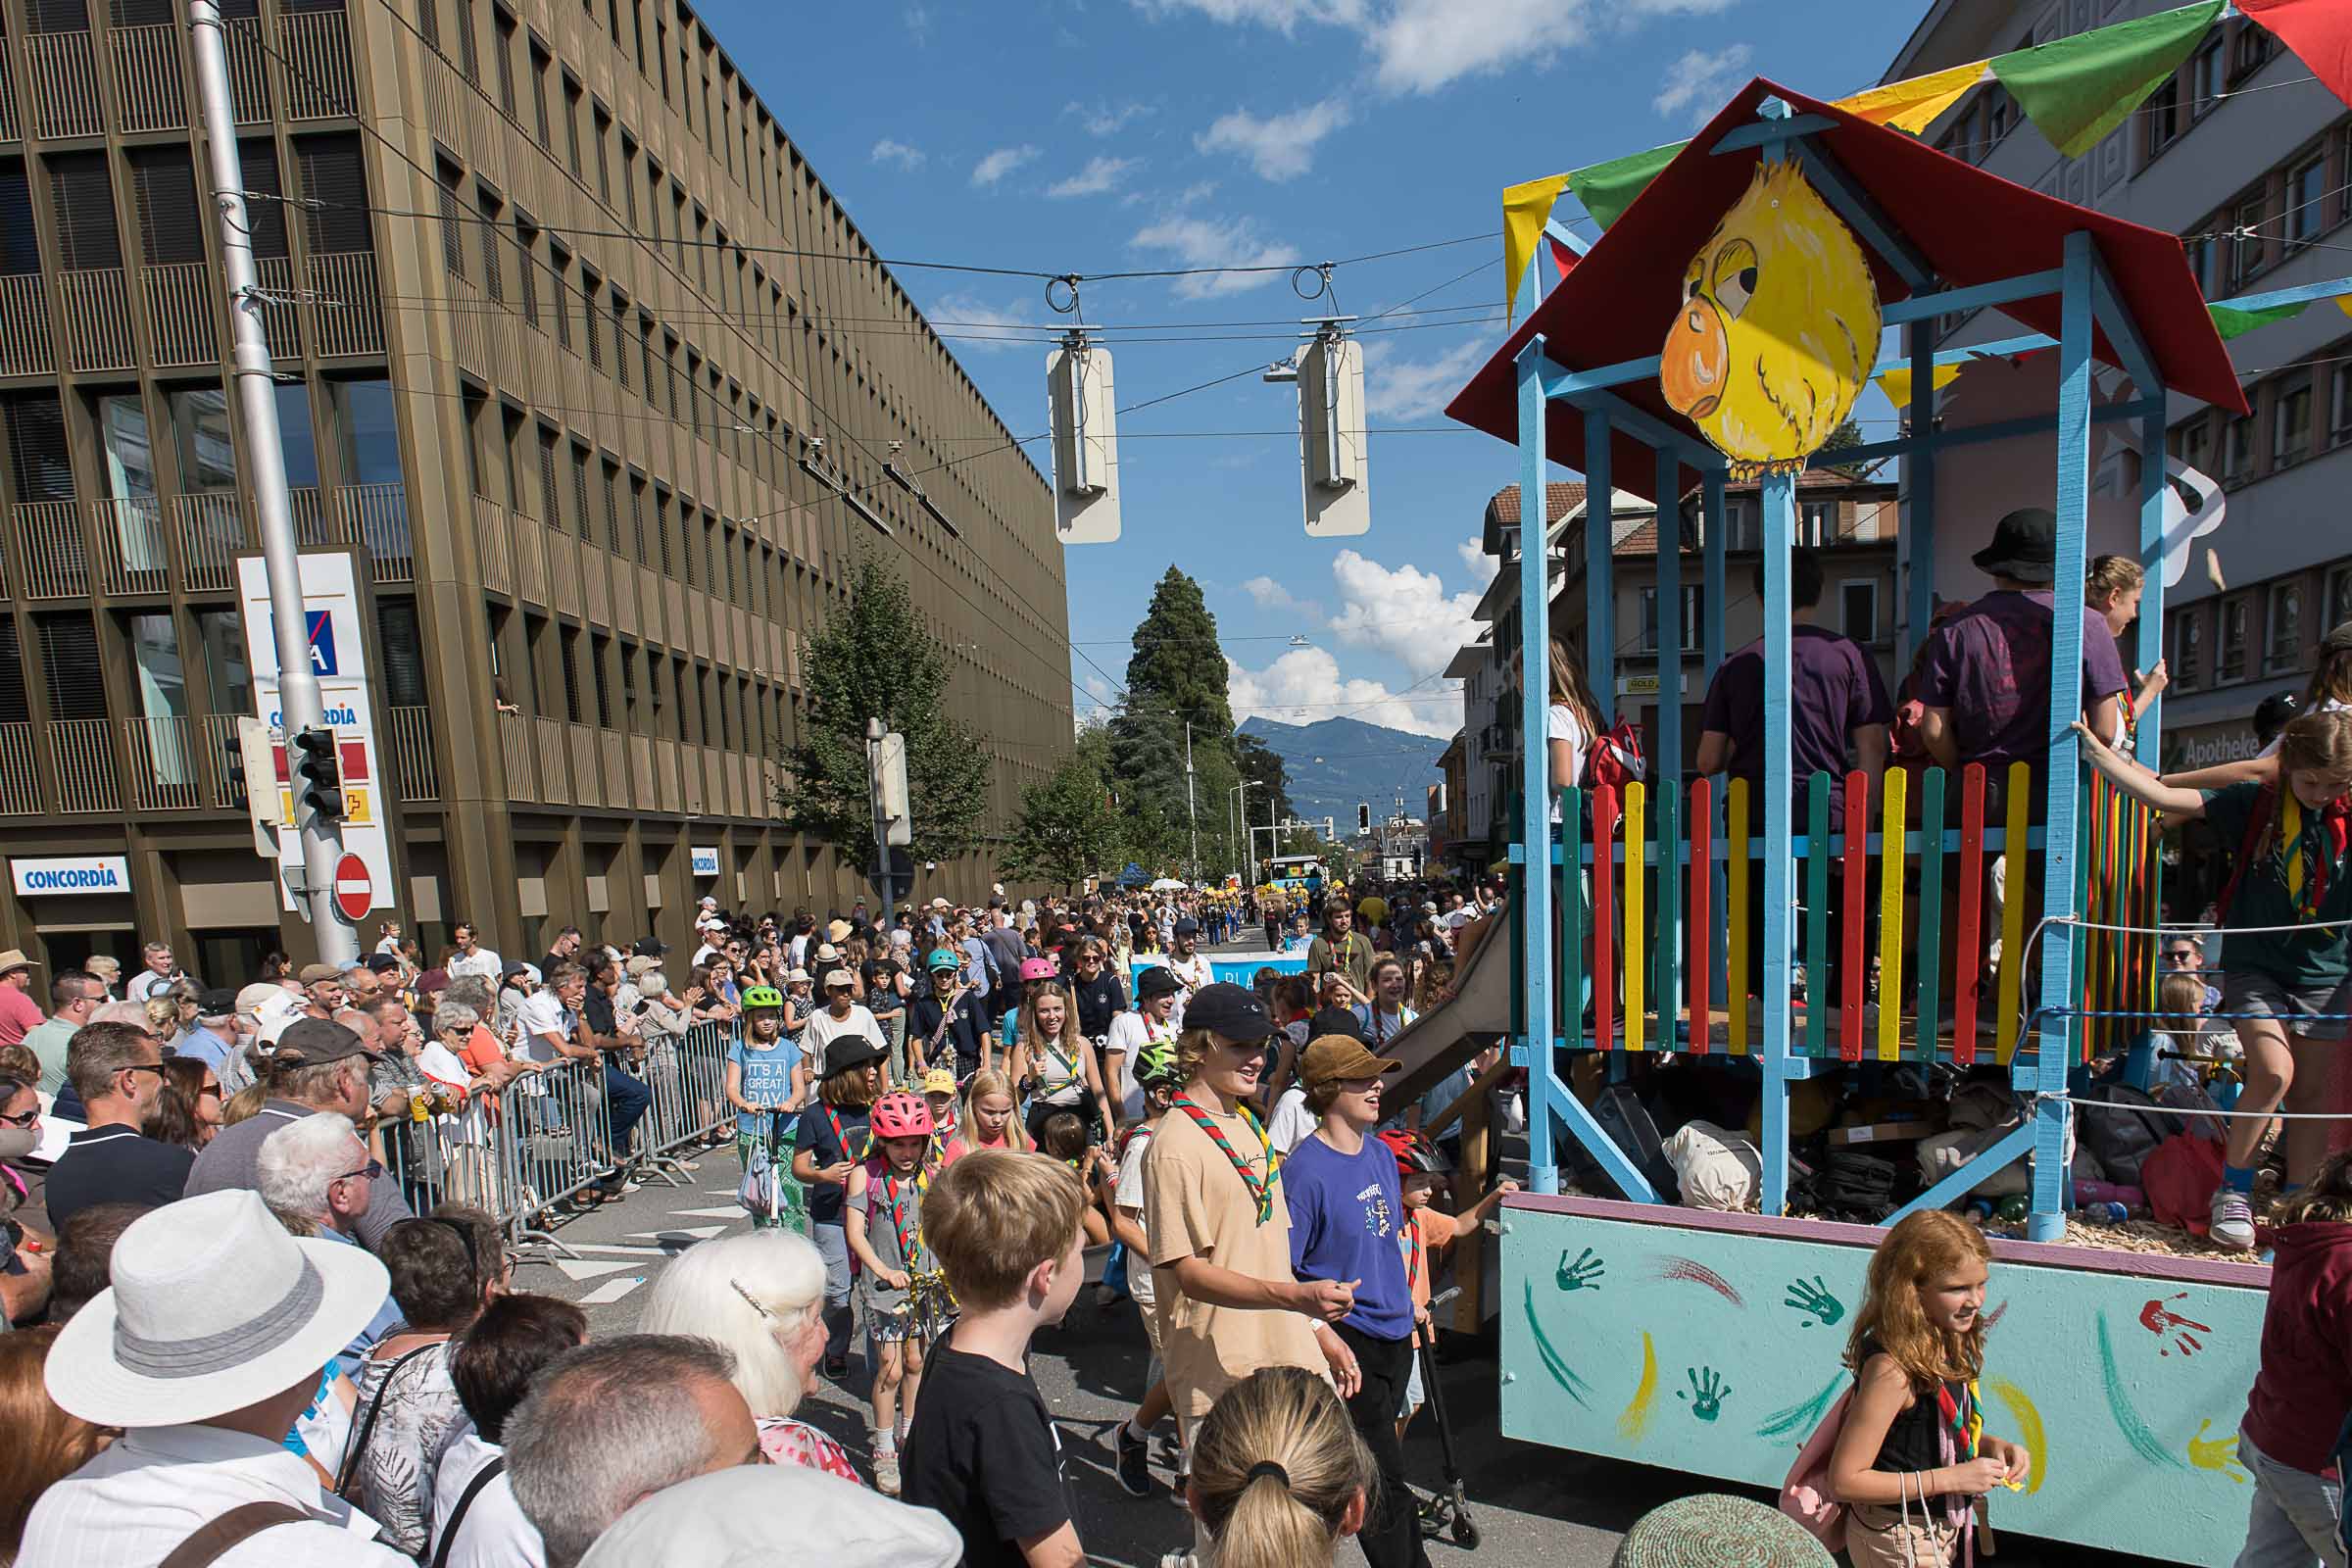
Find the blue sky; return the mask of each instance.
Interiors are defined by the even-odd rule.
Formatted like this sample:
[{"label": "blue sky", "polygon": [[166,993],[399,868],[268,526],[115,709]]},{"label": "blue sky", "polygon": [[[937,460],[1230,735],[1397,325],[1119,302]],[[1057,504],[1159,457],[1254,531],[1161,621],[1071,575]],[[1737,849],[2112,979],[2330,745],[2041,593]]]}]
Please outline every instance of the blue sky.
[{"label": "blue sky", "polygon": [[[1683,137],[1753,74],[1831,97],[1874,82],[1920,14],[1918,6],[1850,0],[1040,0],[1024,7],[974,0],[892,0],[778,11],[772,0],[707,0],[706,19],[883,255],[1091,274],[1142,268],[1319,262],[1494,232],[1502,186]],[[1514,475],[1511,450],[1479,434],[1443,430],[1442,405],[1503,337],[1498,238],[1340,268],[1337,309],[1365,318],[1429,292],[1367,335],[1373,529],[1359,539],[1312,540],[1303,534],[1295,436],[1283,433],[1296,427],[1295,390],[1250,375],[1120,416],[1123,538],[1065,552],[1080,711],[1112,696],[1153,583],[1172,562],[1200,580],[1234,663],[1235,710],[1298,723],[1342,713],[1443,737],[1458,724],[1459,705],[1437,674],[1465,636],[1488,571],[1474,544],[1485,500]],[[1286,357],[1298,318],[1332,308],[1300,300],[1280,272],[1087,284],[1085,318],[1113,329],[1118,403],[1126,407]],[[1017,435],[1044,429],[1044,355],[1054,317],[1038,282],[910,270],[899,274]]]}]

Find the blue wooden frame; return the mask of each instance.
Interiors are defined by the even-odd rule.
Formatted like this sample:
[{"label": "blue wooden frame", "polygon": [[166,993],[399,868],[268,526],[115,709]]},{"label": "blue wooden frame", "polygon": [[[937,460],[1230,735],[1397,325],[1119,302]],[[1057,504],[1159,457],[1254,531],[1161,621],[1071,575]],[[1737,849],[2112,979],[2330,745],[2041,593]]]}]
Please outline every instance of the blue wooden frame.
[{"label": "blue wooden frame", "polygon": [[[1766,159],[1798,161],[1825,201],[1911,286],[1911,296],[1884,309],[1886,325],[1913,323],[1904,352],[1878,365],[1912,370],[1907,433],[1851,455],[1907,459],[1905,655],[1923,638],[1934,602],[1938,456],[1945,450],[2055,427],[2059,585],[2084,580],[2094,421],[2131,419],[2140,456],[2140,555],[2147,571],[2136,662],[2145,668],[2161,654],[2165,395],[2151,356],[2087,229],[2067,235],[2062,266],[1959,288],[1942,287],[1924,259],[1811,134],[1820,127],[1768,100],[1755,122],[1720,137],[1712,152],[1760,147]],[[1547,745],[1546,411],[1556,401],[1582,412],[1586,430],[1586,671],[1606,724],[1616,716],[1611,443],[1620,433],[1650,449],[1656,462],[1659,706],[1662,717],[1681,709],[1680,478],[1686,466],[1699,471],[1704,551],[1704,669],[1711,679],[1723,657],[1726,460],[1711,448],[1627,403],[1612,389],[1656,379],[1657,357],[1582,370],[1553,364],[1539,335],[1516,359],[1521,474],[1522,838],[1526,906],[1519,926],[1526,1032],[1512,1049],[1528,1072],[1532,1188],[1558,1191],[1555,1118],[1630,1197],[1655,1200],[1642,1174],[1568,1091],[1556,1069],[1556,1050],[1606,1047],[1587,1037],[1555,1040],[1553,897]],[[2013,1081],[2034,1098],[2030,1119],[1902,1210],[1949,1202],[2015,1158],[2034,1154],[2032,1239],[2063,1236],[2072,1106],[2066,1096],[2075,948],[2066,935],[2040,942],[2039,1020],[2028,1027],[2038,1049],[2014,1058]],[[1762,1209],[1785,1212],[1788,1183],[1788,1086],[1829,1065],[1795,1054],[1789,977],[1797,828],[1788,789],[1766,789],[1762,845]],[[1761,479],[1765,779],[1792,777],[1790,550],[1796,533],[1796,475],[1780,471]],[[1936,427],[1935,366],[2053,346],[2060,352],[2060,397],[2056,415],[1945,433]],[[2074,910],[2080,761],[2071,730],[2052,740],[2040,829],[2044,917]],[[1938,316],[2056,293],[2061,301],[2061,332],[1937,352],[1927,324]],[[2079,593],[2054,596],[2051,712],[2076,710],[2085,610]],[[2102,329],[2136,385],[2133,401],[2094,408],[2091,381],[2094,329]],[[1681,781],[1681,724],[1661,722],[1657,774]],[[2350,279],[2247,299],[2249,309],[2352,291]],[[1684,951],[1679,929],[1660,928],[1650,950],[1670,954],[1669,977]],[[1668,981],[1654,991],[1662,1020],[1678,1010],[1682,986]],[[2153,713],[2139,727],[2140,756],[2152,760],[2160,731]],[[1560,864],[1561,887],[1574,890],[1581,865]],[[1709,961],[1723,972],[1720,929]],[[1605,875],[1605,849],[1592,864]]]}]

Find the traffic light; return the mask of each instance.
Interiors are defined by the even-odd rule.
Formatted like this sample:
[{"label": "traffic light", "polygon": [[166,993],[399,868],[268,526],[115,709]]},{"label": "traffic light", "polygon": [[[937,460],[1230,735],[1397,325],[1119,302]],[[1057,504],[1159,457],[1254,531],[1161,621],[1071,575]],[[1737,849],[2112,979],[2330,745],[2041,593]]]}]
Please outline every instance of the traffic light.
[{"label": "traffic light", "polygon": [[1359,803],[1358,811],[1358,833],[1369,833],[1371,829],[1371,820],[1368,803]]},{"label": "traffic light", "polygon": [[344,814],[344,800],[335,733],[331,728],[319,727],[296,731],[290,738],[292,763],[291,774],[299,820],[307,813],[322,819],[340,819]]},{"label": "traffic light", "polygon": [[225,754],[224,774],[227,790],[235,806],[243,808],[248,803],[248,777],[241,738],[231,737],[223,741]]}]

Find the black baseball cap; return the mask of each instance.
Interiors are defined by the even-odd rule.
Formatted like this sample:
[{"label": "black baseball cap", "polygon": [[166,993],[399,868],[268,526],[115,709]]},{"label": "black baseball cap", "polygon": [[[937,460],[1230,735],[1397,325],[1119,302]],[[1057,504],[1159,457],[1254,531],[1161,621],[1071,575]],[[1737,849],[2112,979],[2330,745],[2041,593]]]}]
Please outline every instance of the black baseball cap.
[{"label": "black baseball cap", "polygon": [[1188,917],[1178,919],[1173,926],[1173,934],[1179,936],[1194,936],[1199,934],[1201,928],[1197,920]]},{"label": "black baseball cap", "polygon": [[669,945],[654,937],[648,937],[638,941],[632,950],[635,956],[659,957],[669,952]]},{"label": "black baseball cap", "polygon": [[370,955],[365,961],[365,966],[378,976],[396,972],[400,967],[399,959],[391,955],[379,954]]},{"label": "black baseball cap", "polygon": [[217,987],[206,989],[198,995],[197,1002],[199,1015],[207,1017],[226,1017],[236,1012],[237,990],[229,988]]},{"label": "black baseball cap", "polygon": [[1251,991],[1231,983],[1217,982],[1198,990],[1185,1006],[1184,1027],[1205,1029],[1230,1041],[1245,1043],[1260,1042],[1275,1033],[1275,1027],[1263,1004]]}]

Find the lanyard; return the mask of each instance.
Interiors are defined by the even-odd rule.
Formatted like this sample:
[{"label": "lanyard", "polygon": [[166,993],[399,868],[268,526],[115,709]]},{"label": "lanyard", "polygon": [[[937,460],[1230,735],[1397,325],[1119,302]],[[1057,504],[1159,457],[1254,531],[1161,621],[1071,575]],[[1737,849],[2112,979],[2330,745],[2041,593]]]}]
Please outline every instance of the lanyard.
[{"label": "lanyard", "polygon": [[1282,1156],[1272,1149],[1264,1130],[1246,1105],[1238,1110],[1245,1124],[1257,1139],[1266,1163],[1266,1175],[1262,1182],[1252,1174],[1248,1161],[1238,1152],[1215,1120],[1187,1097],[1181,1096],[1172,1102],[1174,1107],[1182,1110],[1227,1158],[1256,1204],[1256,1222],[1262,1225],[1270,1218]]}]

